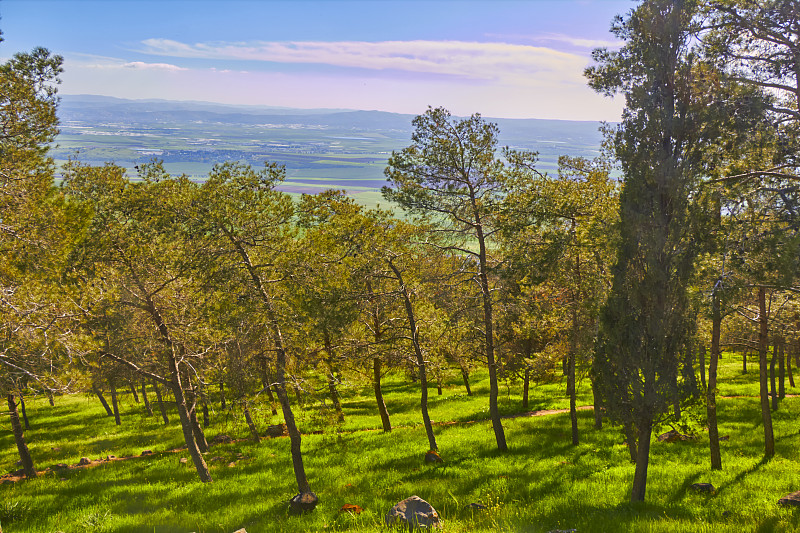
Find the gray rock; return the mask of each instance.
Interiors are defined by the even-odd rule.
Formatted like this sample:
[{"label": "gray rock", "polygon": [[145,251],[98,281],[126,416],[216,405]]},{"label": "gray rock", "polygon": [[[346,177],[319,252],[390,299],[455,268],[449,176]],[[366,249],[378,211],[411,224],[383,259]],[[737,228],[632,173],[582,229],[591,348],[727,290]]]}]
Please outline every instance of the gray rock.
[{"label": "gray rock", "polygon": [[188,459],[184,457],[180,458],[180,463],[182,464],[186,464],[188,463]]},{"label": "gray rock", "polygon": [[468,505],[467,508],[474,510],[483,511],[488,510],[487,506],[484,505],[480,503],[473,502]]},{"label": "gray rock", "polygon": [[443,461],[442,457],[435,451],[431,450],[426,453],[426,454],[424,458],[425,462],[428,463],[442,463]]},{"label": "gray rock", "polygon": [[153,455],[153,454],[152,450],[144,450],[143,452],[142,450],[141,456]]},{"label": "gray rock", "polygon": [[695,483],[690,486],[691,490],[692,489],[699,492],[704,492],[713,493],[715,492],[715,488],[712,484],[708,483]]},{"label": "gray rock", "polygon": [[79,461],[78,464],[80,466],[90,465],[91,461],[90,459],[86,457],[82,457]]},{"label": "gray rock", "polygon": [[288,435],[288,431],[287,426],[283,423],[275,425],[269,425],[266,429],[266,436],[273,438],[284,436]]},{"label": "gray rock", "polygon": [[800,506],[800,491],[795,492],[785,496],[777,502],[782,505],[795,506]]},{"label": "gray rock", "polygon": [[233,532],[234,533],[247,533],[245,529],[246,528],[242,528],[240,529]]},{"label": "gray rock", "polygon": [[427,502],[417,496],[412,496],[400,502],[390,509],[385,518],[386,525],[391,526],[400,525],[412,530],[417,528],[424,529],[435,529],[441,527],[439,516],[435,509]]},{"label": "gray rock", "polygon": [[300,493],[296,495],[290,500],[289,505],[290,511],[295,514],[300,514],[314,510],[318,503],[318,498],[316,494],[312,492],[306,492],[304,493]]}]

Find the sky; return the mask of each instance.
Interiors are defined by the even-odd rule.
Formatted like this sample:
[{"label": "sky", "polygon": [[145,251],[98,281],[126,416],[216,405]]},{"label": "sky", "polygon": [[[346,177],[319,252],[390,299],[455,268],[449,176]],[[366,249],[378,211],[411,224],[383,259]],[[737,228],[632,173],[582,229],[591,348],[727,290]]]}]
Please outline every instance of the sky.
[{"label": "sky", "polygon": [[40,45],[65,58],[60,94],[95,94],[122,98],[181,100],[264,106],[375,110],[416,114],[439,105],[462,117],[477,112],[488,117],[618,121],[623,104],[622,97],[606,98],[587,88],[582,72],[591,62],[592,48],[620,46],[608,30],[614,15],[627,13],[636,3],[631,0],[290,0],[0,0],[0,25],[5,41],[0,44],[0,59]]}]

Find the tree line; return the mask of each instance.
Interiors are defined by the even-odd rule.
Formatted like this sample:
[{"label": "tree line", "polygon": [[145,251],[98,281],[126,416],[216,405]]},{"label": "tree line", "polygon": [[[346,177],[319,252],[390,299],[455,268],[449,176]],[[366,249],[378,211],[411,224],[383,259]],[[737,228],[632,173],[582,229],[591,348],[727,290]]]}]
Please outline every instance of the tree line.
[{"label": "tree line", "polygon": [[209,448],[197,413],[207,420],[210,398],[239,405],[255,440],[260,434],[248,410],[255,396],[264,394],[285,423],[299,493],[311,492],[294,413],[310,376],[321,376],[338,422],[345,419],[339,396],[343,376],[358,375],[372,382],[383,431],[391,431],[391,414],[382,397],[381,380],[387,371],[407,370],[420,384],[420,407],[430,450],[439,451],[427,408],[428,385],[452,368],[461,375],[469,395],[471,370],[485,367],[490,378],[489,411],[498,451],[509,450],[498,405],[499,386],[503,380],[522,379],[526,409],[529,382],[558,372],[567,377],[573,445],[579,442],[575,385],[582,376],[592,381],[596,427],[606,419],[623,430],[635,468],[631,500],[645,499],[651,437],[656,427],[685,423],[685,410],[705,410],[711,468],[722,468],[716,417],[716,371],[722,348],[748,353],[758,353],[765,457],[775,454],[771,420],[798,346],[798,163],[800,6],[792,0],[645,0],[611,24],[621,48],[594,50],[595,64],[584,73],[594,91],[626,98],[622,122],[606,126],[603,152],[594,160],[563,156],[555,176],[537,170],[537,153],[498,147],[498,127],[478,114],[461,119],[438,107],[415,118],[411,145],[389,157],[383,196],[396,210],[363,207],[336,189],[294,199],[279,189],[285,169],[269,162],[262,169],[235,162],[218,165],[201,183],[167,173],[158,161],[139,165],[135,177],[116,165],[90,166],[75,160],[58,170],[46,153],[57,132],[57,88],[62,59],[43,49],[18,54],[0,66],[0,381],[7,399],[14,436],[27,477],[37,476],[24,439],[25,395],[91,390],[120,424],[116,387],[128,385],[152,414],[147,391],[155,392],[164,423],[170,423],[162,394],[171,395],[197,475],[204,483],[212,478],[202,454]]}]

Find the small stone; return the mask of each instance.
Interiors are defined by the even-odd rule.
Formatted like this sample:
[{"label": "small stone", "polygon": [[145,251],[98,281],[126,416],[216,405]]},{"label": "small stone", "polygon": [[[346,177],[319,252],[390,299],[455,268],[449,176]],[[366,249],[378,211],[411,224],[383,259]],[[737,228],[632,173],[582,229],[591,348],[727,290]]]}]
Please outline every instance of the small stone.
[{"label": "small stone", "polygon": [[488,510],[487,506],[484,505],[480,503],[473,502],[468,505],[467,508],[475,510],[482,511]]},{"label": "small stone", "polygon": [[228,463],[227,467],[234,467],[236,466],[236,462],[232,462]]},{"label": "small stone", "polygon": [[91,464],[91,460],[90,459],[86,457],[83,457],[79,460],[78,465],[81,466],[85,466]]},{"label": "small stone", "polygon": [[221,462],[225,461],[225,458],[220,456],[215,456],[210,459],[210,462]]},{"label": "small stone", "polygon": [[720,441],[729,441],[730,437],[731,436],[727,435],[719,438]]},{"label": "small stone", "polygon": [[107,455],[106,460],[108,461],[112,461],[117,459],[118,458],[114,455]]},{"label": "small stone", "polygon": [[186,457],[183,457],[179,459],[181,464],[186,464],[188,463],[188,459]]},{"label": "small stone", "polygon": [[69,467],[70,466],[64,463],[59,463],[53,466],[54,469],[68,469]]},{"label": "small stone", "polygon": [[247,533],[245,529],[246,528],[242,528],[240,529],[233,532],[234,533]]},{"label": "small stone", "polygon": [[412,496],[397,503],[387,514],[385,518],[386,525],[390,527],[396,525],[406,527],[411,530],[418,528],[424,528],[435,529],[440,527],[439,516],[435,509],[427,502],[417,496]]},{"label": "small stone", "polygon": [[51,447],[52,452],[53,451],[57,451],[55,452],[61,451],[61,448],[59,447]]},{"label": "small stone", "polygon": [[715,488],[712,484],[708,483],[694,483],[689,487],[693,490],[700,492],[715,493]]},{"label": "small stone", "polygon": [[795,492],[785,496],[777,502],[782,505],[795,506],[800,506],[800,491]]},{"label": "small stone", "polygon": [[355,504],[349,504],[345,503],[342,507],[341,506],[340,513],[344,512],[348,512],[355,515],[361,514],[361,513],[363,509],[359,506]]},{"label": "small stone", "polygon": [[215,436],[215,437],[211,439],[211,443],[216,444],[226,444],[231,443],[233,442],[233,438],[228,435],[224,434],[220,434]]},{"label": "small stone", "polygon": [[141,456],[144,456],[153,455],[153,454],[152,450],[144,450],[143,452],[142,450]]},{"label": "small stone", "polygon": [[290,500],[289,505],[290,511],[295,514],[300,514],[314,510],[318,503],[318,498],[316,494],[312,492],[306,492],[304,493],[300,493],[296,495]]},{"label": "small stone", "polygon": [[658,436],[657,440],[661,442],[665,442],[669,443],[681,441],[686,441],[694,439],[692,436],[682,434],[675,430],[670,431],[665,433]]}]

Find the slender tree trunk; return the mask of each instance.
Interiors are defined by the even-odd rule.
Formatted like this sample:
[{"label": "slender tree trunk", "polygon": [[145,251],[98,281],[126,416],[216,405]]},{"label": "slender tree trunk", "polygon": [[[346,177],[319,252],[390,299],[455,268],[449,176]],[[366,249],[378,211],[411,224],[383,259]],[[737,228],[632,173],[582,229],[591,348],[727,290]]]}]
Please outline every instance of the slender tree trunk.
[{"label": "slender tree trunk", "polygon": [[424,424],[431,451],[438,451],[438,447],[433,430],[428,410],[428,390],[426,369],[426,365],[419,341],[419,333],[412,304],[400,270],[389,259],[389,265],[395,275],[400,287],[400,292],[402,296],[411,335],[412,344],[416,358],[420,381],[421,395],[420,405]]},{"label": "slender tree trunk", "polygon": [[373,380],[375,397],[381,419],[384,432],[390,432],[392,429],[388,411],[386,407],[382,392],[381,381],[381,359],[378,357],[373,357]]},{"label": "slender tree trunk", "polygon": [[778,398],[776,390],[776,385],[775,366],[778,353],[778,338],[773,339],[773,347],[772,356],[769,362],[769,368],[770,390],[771,407],[773,411],[778,410]]},{"label": "slender tree trunk", "polygon": [[530,372],[530,367],[526,365],[524,374],[523,383],[522,408],[525,412],[529,410],[529,394]]},{"label": "slender tree trunk", "polygon": [[746,349],[743,353],[742,370],[742,374],[747,374],[747,364],[748,352]]},{"label": "slender tree trunk", "polygon": [[114,413],[108,404],[102,393],[102,392],[96,384],[92,384],[92,389],[100,401],[106,412],[108,416],[114,416]]},{"label": "slender tree trunk", "polygon": [[766,290],[762,285],[758,290],[759,318],[759,374],[760,396],[761,409],[765,440],[765,457],[770,458],[774,456],[774,436],[769,402],[768,385],[767,353],[768,349],[768,319],[766,305]]},{"label": "slender tree trunk", "polygon": [[442,383],[442,379],[441,375],[440,375],[436,377],[437,383],[437,395],[439,396],[443,395],[443,391],[442,387],[443,387]]},{"label": "slender tree trunk", "polygon": [[[226,409],[225,385],[223,380],[221,380],[219,384],[220,404],[222,410]],[[268,387],[267,383],[263,386]]]},{"label": "slender tree trunk", "polygon": [[722,466],[717,417],[716,401],[717,371],[720,348],[721,314],[720,305],[720,299],[717,288],[715,289],[712,296],[712,332],[710,361],[708,386],[706,390],[707,396],[707,414],[709,429],[709,435],[711,466],[711,470],[721,470]]},{"label": "slender tree trunk", "polygon": [[700,343],[699,350],[699,358],[701,373],[701,383],[702,387],[707,388],[706,377],[705,358],[706,350],[704,345]]},{"label": "slender tree trunk", "polygon": [[134,384],[133,381],[129,380],[128,379],[128,383],[133,396],[136,404],[140,403],[140,400]]},{"label": "slender tree trunk", "polygon": [[324,344],[326,355],[325,360],[328,370],[328,386],[331,399],[337,414],[337,420],[340,422],[344,422],[344,416],[337,387],[334,364],[334,354],[328,330],[323,328]]},{"label": "slender tree trunk", "polygon": [[786,394],[785,389],[785,379],[786,375],[785,360],[786,360],[785,353],[785,343],[783,338],[780,339],[778,362],[778,396],[780,400],[784,399]]},{"label": "slender tree trunk", "polygon": [[274,393],[273,394],[272,376],[266,356],[261,357],[262,373],[262,384],[267,393],[272,415],[277,415],[277,404]]},{"label": "slender tree trunk", "polygon": [[250,413],[248,402],[245,399],[243,403],[243,408],[245,419],[255,443],[259,444],[261,440],[260,436],[253,420]]},{"label": "slender tree trunk", "polygon": [[30,426],[26,410],[26,406],[23,394],[22,395],[21,391],[19,396],[20,400],[19,404],[23,419],[24,425],[25,430],[30,430]]},{"label": "slender tree trunk", "polygon": [[633,484],[631,494],[631,502],[645,501],[648,468],[649,462],[649,453],[652,430],[652,421],[648,420],[643,420],[639,423],[638,434],[638,440],[635,471]]},{"label": "slender tree trunk", "polygon": [[290,438],[290,445],[294,472],[300,493],[312,492],[305,472],[301,450],[301,435],[297,427],[287,394],[285,385],[286,359],[286,354],[277,315],[272,303],[272,299],[263,284],[259,273],[252,263],[247,252],[241,242],[237,240],[233,235],[228,233],[227,235],[247,270],[260,296],[267,315],[268,325],[270,329],[274,346],[276,351],[276,366],[277,376],[276,390]]},{"label": "slender tree trunk", "polygon": [[193,399],[193,404],[191,408],[188,408],[188,412],[192,433],[198,448],[201,453],[205,453],[209,451],[209,446],[201,426],[196,415],[196,400]]},{"label": "slender tree trunk", "polygon": [[15,399],[14,394],[9,393],[7,396],[11,425],[21,462],[22,462],[23,470],[27,478],[36,478],[37,474],[24,437],[23,429],[20,422]]},{"label": "slender tree trunk", "polygon": [[121,426],[121,421],[118,402],[117,396],[117,392],[113,380],[108,380],[109,385],[111,394],[113,411],[114,416],[116,425]]},{"label": "slender tree trunk", "polygon": [[483,299],[485,350],[489,372],[490,384],[490,405],[489,410],[498,450],[507,452],[508,448],[500,414],[498,402],[499,390],[497,371],[497,364],[495,358],[493,311],[492,295],[489,284],[486,245],[481,222],[476,217],[475,226],[477,239],[479,247],[478,257],[479,261],[479,280]]},{"label": "slender tree trunk", "polygon": [[472,396],[472,391],[470,386],[469,375],[467,367],[463,363],[459,361],[460,368],[462,376],[466,391],[468,396]]},{"label": "slender tree trunk", "polygon": [[636,463],[638,455],[637,446],[637,432],[635,426],[631,423],[625,423],[623,426],[623,430],[626,440],[627,447],[629,452],[630,459],[632,463]]},{"label": "slender tree trunk", "polygon": [[158,383],[154,383],[154,387],[159,407],[164,424],[165,425],[169,425],[169,420],[166,409],[165,403],[162,396],[160,388]]},{"label": "slender tree trunk", "polygon": [[572,233],[572,238],[575,245],[575,259],[573,272],[576,285],[576,289],[573,298],[571,314],[571,332],[570,345],[568,357],[568,390],[570,402],[571,436],[573,445],[579,445],[579,439],[576,399],[576,361],[578,346],[579,324],[578,316],[579,304],[581,293],[581,281],[580,258],[578,251],[575,231],[576,223],[574,218],[571,223]]},{"label": "slender tree trunk", "polygon": [[154,414],[147,395],[146,381],[142,379],[141,386],[141,393],[144,405],[147,412],[150,417]]},{"label": "slender tree trunk", "polygon": [[793,378],[792,365],[791,361],[792,359],[792,354],[787,351],[786,360],[786,369],[787,375],[789,382],[789,386],[793,388],[795,387],[794,379]]},{"label": "slender tree trunk", "polygon": [[47,389],[46,392],[50,407],[55,406],[54,399],[54,395],[52,390]]}]

